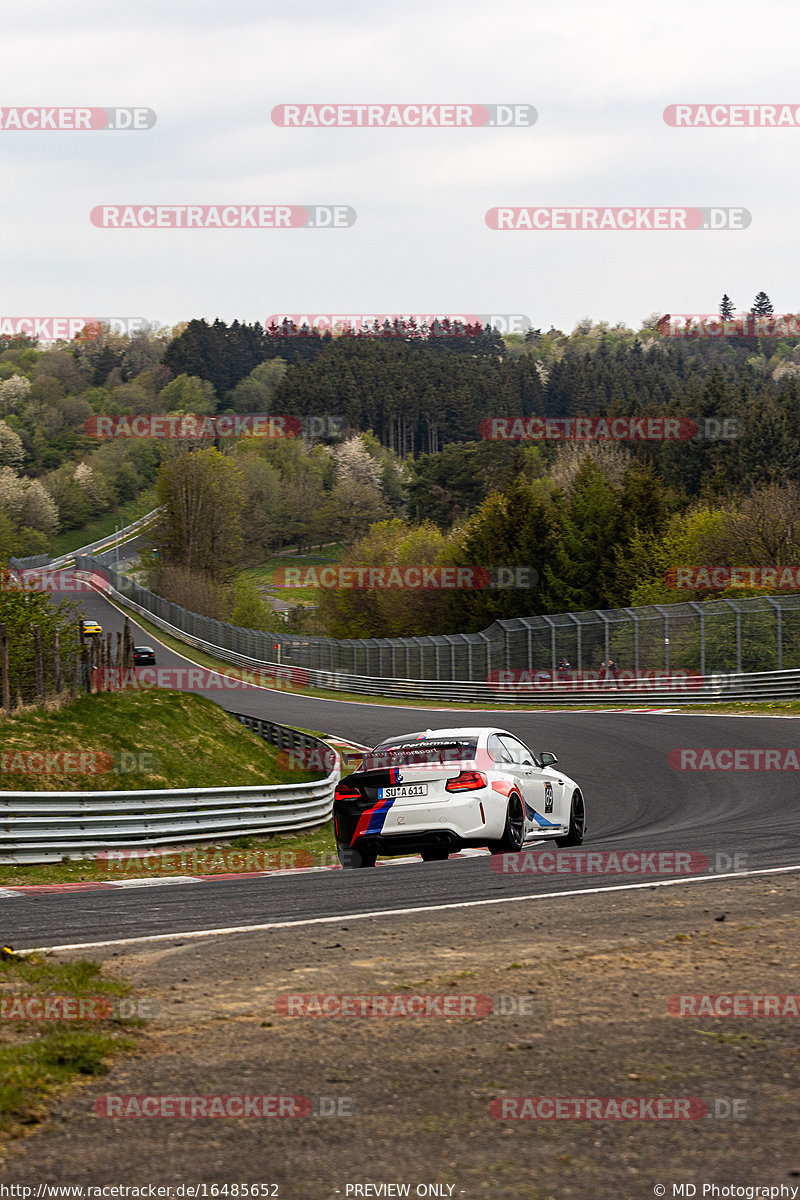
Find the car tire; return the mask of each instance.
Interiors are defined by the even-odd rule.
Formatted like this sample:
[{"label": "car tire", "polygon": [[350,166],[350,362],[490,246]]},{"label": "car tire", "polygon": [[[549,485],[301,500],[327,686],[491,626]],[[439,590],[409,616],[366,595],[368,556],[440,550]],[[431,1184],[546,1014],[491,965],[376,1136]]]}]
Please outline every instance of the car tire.
[{"label": "car tire", "polygon": [[521,850],[525,840],[524,821],[524,812],[520,798],[515,793],[509,797],[506,813],[505,824],[502,838],[498,841],[489,843],[489,850],[493,854],[516,852]]},{"label": "car tire", "polygon": [[337,851],[340,863],[344,869],[354,869],[374,867],[376,862],[377,853],[337,844]]},{"label": "car tire", "polygon": [[450,854],[450,849],[441,847],[433,847],[422,850],[420,853],[423,862],[442,861],[448,859]]},{"label": "car tire", "polygon": [[562,847],[582,845],[586,833],[585,812],[585,804],[581,793],[577,788],[572,797],[571,803],[569,828],[567,834],[554,839],[557,846]]}]

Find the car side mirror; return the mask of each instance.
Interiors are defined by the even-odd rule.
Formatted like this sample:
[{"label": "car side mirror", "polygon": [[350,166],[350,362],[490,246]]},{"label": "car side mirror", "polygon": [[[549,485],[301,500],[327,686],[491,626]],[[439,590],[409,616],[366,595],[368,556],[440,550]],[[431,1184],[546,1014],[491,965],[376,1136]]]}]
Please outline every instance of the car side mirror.
[{"label": "car side mirror", "polygon": [[542,767],[550,767],[558,762],[557,756],[549,752],[542,752],[539,757]]}]

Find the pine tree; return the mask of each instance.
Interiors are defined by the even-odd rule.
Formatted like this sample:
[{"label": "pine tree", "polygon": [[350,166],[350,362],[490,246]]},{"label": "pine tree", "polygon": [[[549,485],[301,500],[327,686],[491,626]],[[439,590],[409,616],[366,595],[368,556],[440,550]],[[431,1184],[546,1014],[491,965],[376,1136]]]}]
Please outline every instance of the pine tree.
[{"label": "pine tree", "polygon": [[774,311],[772,304],[767,294],[763,290],[756,295],[751,311],[751,315],[762,316],[769,316],[773,315]]},{"label": "pine tree", "polygon": [[733,317],[735,309],[733,303],[727,294],[724,294],[720,304],[720,315],[725,319],[729,319]]}]

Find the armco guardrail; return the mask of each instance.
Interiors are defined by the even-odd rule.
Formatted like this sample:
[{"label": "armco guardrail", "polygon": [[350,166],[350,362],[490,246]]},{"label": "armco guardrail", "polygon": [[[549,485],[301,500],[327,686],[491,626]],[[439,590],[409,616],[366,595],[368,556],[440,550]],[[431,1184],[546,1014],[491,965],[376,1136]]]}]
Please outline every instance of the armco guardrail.
[{"label": "armco guardrail", "polygon": [[449,680],[390,679],[301,667],[272,660],[261,660],[242,655],[194,636],[158,617],[112,586],[103,594],[143,617],[165,633],[222,661],[265,675],[264,686],[290,690],[315,689],[405,699],[484,704],[501,708],[510,706],[620,704],[648,707],[655,705],[779,699],[800,699],[800,669],[752,673],[718,673],[706,676],[690,672],[619,672],[619,679],[596,672],[573,673],[560,679],[548,670],[531,669],[526,676],[517,671],[498,671],[492,682]]},{"label": "armco guardrail", "polygon": [[[226,840],[246,835],[286,832],[318,826],[331,817],[334,787],[340,776],[338,767],[320,781],[284,785],[103,792],[0,792],[0,863],[36,863],[59,861],[65,856],[79,858],[105,850],[140,847],[177,846],[215,839]],[[322,740],[276,723],[238,714],[231,714],[278,749],[329,749]]]},{"label": "armco guardrail", "polygon": [[91,555],[96,552],[102,552],[120,545],[149,525],[161,510],[156,508],[117,532],[52,560],[48,555],[29,556],[24,558],[9,558],[10,569],[21,571],[47,566],[53,569],[61,568],[72,562],[76,556]]}]

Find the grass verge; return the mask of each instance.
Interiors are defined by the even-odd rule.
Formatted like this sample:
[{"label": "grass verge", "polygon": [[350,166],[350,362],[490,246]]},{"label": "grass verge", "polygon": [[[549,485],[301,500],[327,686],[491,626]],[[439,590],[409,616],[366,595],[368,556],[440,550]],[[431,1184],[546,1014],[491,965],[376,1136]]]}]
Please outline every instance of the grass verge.
[{"label": "grass verge", "polygon": [[331,565],[340,561],[344,548],[337,544],[332,544],[315,553],[301,554],[296,553],[275,555],[259,566],[243,569],[241,575],[277,599],[299,606],[315,606],[319,599],[319,588],[312,586],[303,588],[278,586],[273,581],[282,577],[276,572],[282,572],[287,568],[300,568],[299,580],[308,579],[307,569]]},{"label": "grass verge", "polygon": [[16,887],[89,882],[114,882],[180,875],[208,875],[309,866],[333,865],[337,860],[332,821],[311,830],[260,837],[251,835],[230,840],[188,845],[177,839],[173,847],[158,847],[157,856],[144,850],[123,860],[103,859],[96,856],[41,864],[0,864],[0,887]]},{"label": "grass verge", "polygon": [[707,712],[752,715],[787,714],[800,713],[800,701],[782,701],[734,702],[719,701],[719,703],[702,705],[698,704],[681,706],[683,710],[687,709],[692,712]]},{"label": "grass verge", "polygon": [[[51,1099],[78,1078],[106,1074],[111,1056],[132,1049],[136,1043],[132,1033],[142,1023],[141,1018],[121,1015],[121,1011],[138,1009],[134,1003],[120,1010],[118,1001],[129,993],[127,984],[103,978],[100,965],[86,960],[60,964],[44,957],[0,954],[0,1011],[11,1014],[0,1021],[0,1142],[20,1136],[45,1120]],[[15,1018],[14,997],[84,999],[83,1013],[110,1012],[101,1019],[49,1019]],[[98,997],[108,1002],[105,1006],[97,1004]],[[74,1004],[73,1011],[81,1012],[81,1008]]]},{"label": "grass verge", "polygon": [[116,692],[82,696],[55,712],[36,709],[13,715],[0,723],[0,782],[4,791],[99,791],[295,784],[321,778],[320,772],[292,770],[278,762],[278,752],[208,698],[175,691],[153,689],[147,692]]}]

